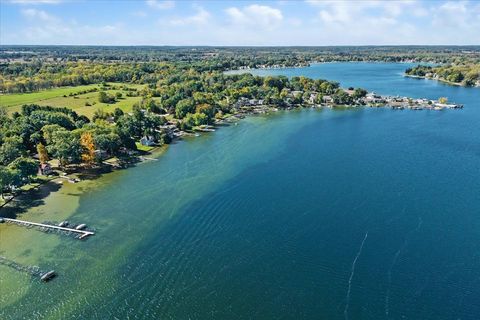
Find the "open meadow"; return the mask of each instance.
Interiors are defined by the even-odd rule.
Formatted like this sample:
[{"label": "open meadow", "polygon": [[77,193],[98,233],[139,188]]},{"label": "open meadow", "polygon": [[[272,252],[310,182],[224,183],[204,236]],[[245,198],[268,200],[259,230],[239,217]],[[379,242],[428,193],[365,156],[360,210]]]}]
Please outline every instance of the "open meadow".
[{"label": "open meadow", "polygon": [[[91,118],[96,110],[102,110],[105,112],[112,112],[115,108],[119,108],[126,112],[131,111],[134,104],[143,98],[140,96],[127,96],[128,93],[136,92],[146,86],[144,85],[131,84],[121,83],[109,83],[105,86],[98,84],[70,87],[64,87],[46,90],[32,93],[16,94],[8,94],[0,95],[0,106],[6,107],[9,113],[17,112],[21,111],[21,106],[25,104],[36,104],[44,106],[63,107],[70,108],[80,114]],[[99,102],[99,91],[103,91],[109,95],[114,96],[119,92],[122,96],[113,103],[103,103]]]}]

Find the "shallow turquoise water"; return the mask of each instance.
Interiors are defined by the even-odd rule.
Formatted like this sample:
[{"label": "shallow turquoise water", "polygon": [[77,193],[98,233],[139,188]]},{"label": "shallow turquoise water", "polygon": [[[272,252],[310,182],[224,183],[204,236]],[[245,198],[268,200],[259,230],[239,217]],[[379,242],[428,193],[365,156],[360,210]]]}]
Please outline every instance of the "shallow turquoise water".
[{"label": "shallow turquoise water", "polygon": [[[279,113],[269,117],[256,117],[197,139],[174,144],[160,159],[106,177],[99,186],[81,196],[80,205],[72,219],[86,221],[98,228],[98,234],[86,242],[64,241],[42,260],[43,264],[55,267],[62,276],[45,286],[33,280],[17,292],[0,291],[0,295],[18,295],[18,302],[0,306],[0,318],[127,319],[478,319],[480,315],[480,124],[480,89],[449,86],[431,81],[403,78],[400,74],[408,65],[371,63],[330,63],[307,68],[259,71],[337,80],[344,86],[360,86],[380,93],[435,98],[446,95],[452,101],[465,104],[465,109],[438,112],[378,109],[337,110],[308,110]],[[11,271],[0,268],[0,279]]]}]

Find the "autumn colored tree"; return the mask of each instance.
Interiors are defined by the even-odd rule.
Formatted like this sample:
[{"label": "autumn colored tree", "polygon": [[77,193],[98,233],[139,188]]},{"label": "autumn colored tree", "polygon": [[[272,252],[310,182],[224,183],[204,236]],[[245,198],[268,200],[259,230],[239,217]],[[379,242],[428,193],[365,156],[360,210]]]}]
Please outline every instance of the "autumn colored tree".
[{"label": "autumn colored tree", "polygon": [[44,164],[45,163],[49,160],[48,154],[46,149],[44,145],[41,143],[40,142],[37,146],[37,150],[39,158],[40,163]]},{"label": "autumn colored tree", "polygon": [[440,97],[438,100],[439,103],[444,104],[448,103],[448,98],[446,97]]},{"label": "autumn colored tree", "polygon": [[82,152],[82,159],[85,163],[90,165],[94,163],[95,159],[95,146],[93,137],[91,133],[92,132],[83,132],[80,138],[80,143],[82,147],[83,151]]}]

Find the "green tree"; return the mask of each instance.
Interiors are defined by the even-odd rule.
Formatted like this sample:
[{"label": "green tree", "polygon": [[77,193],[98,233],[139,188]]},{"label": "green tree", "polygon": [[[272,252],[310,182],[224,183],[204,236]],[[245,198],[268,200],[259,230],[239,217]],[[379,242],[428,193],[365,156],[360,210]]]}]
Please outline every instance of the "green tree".
[{"label": "green tree", "polygon": [[59,159],[61,165],[63,166],[70,163],[78,163],[81,157],[82,151],[82,147],[79,139],[77,135],[73,132],[65,130],[59,130],[52,133],[51,143],[47,147],[48,152],[54,156],[55,158]]},{"label": "green tree", "polygon": [[0,147],[0,164],[7,165],[22,154],[24,152],[24,148],[22,139],[18,136],[6,137]]},{"label": "green tree", "polygon": [[95,145],[97,145],[99,149],[107,151],[110,154],[115,154],[117,150],[118,150],[122,143],[121,139],[119,135],[115,133],[104,133],[106,134],[101,134],[95,135]]},{"label": "green tree", "polygon": [[207,118],[209,123],[215,117],[216,109],[214,106],[206,103],[204,103],[199,105],[196,108],[196,113],[200,113],[205,115]]},{"label": "green tree", "polygon": [[176,106],[175,110],[177,118],[182,119],[189,113],[194,113],[195,111],[195,107],[194,100],[189,98],[190,99],[184,99],[179,101]]},{"label": "green tree", "polygon": [[356,88],[354,91],[353,95],[351,96],[355,99],[359,99],[362,98],[366,96],[368,92],[364,89],[360,88]]},{"label": "green tree", "polygon": [[118,119],[124,115],[124,114],[123,110],[117,107],[117,108],[114,109],[113,113],[114,121],[118,121]]},{"label": "green tree", "polygon": [[30,182],[32,176],[36,175],[38,171],[38,167],[37,162],[32,159],[24,157],[19,157],[12,162],[8,167],[12,172],[17,173],[19,179],[22,185]]},{"label": "green tree", "polygon": [[114,103],[116,98],[110,95],[104,91],[100,91],[98,95],[98,99],[100,103]]},{"label": "green tree", "polygon": [[352,97],[347,94],[344,90],[340,89],[338,89],[336,93],[332,96],[334,103],[338,105],[349,105],[353,103],[352,98]]},{"label": "green tree", "polygon": [[10,169],[4,166],[0,166],[0,194],[3,200],[4,198],[4,193],[10,191],[11,191],[11,187],[15,179],[15,175],[16,173]]}]

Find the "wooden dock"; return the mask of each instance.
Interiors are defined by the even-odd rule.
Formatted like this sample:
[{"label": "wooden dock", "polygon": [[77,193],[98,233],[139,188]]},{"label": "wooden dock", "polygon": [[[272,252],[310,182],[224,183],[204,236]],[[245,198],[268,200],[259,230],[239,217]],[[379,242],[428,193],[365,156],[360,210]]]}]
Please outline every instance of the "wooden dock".
[{"label": "wooden dock", "polygon": [[79,230],[71,228],[66,227],[62,227],[54,225],[38,223],[21,220],[15,219],[5,218],[1,218],[6,222],[8,222],[20,225],[29,226],[33,226],[62,231],[76,233],[80,235],[80,239],[82,239],[95,234],[94,232],[85,230]]}]

